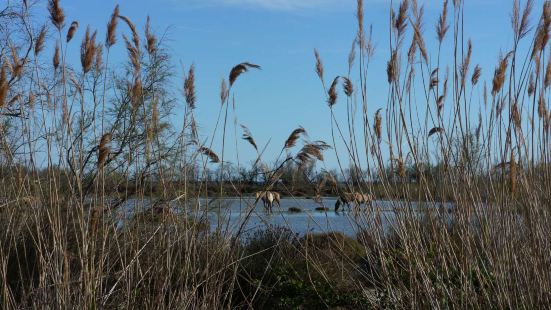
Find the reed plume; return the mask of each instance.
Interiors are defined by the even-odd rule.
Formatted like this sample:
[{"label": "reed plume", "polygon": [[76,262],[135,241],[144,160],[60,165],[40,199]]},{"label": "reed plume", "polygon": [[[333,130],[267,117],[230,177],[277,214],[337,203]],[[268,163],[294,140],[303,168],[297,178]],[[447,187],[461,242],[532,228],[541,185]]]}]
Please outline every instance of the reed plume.
[{"label": "reed plume", "polygon": [[12,79],[16,78],[18,79],[22,77],[24,64],[25,59],[20,59],[17,52],[16,48],[12,45],[10,45],[10,49],[12,57],[12,62],[10,66],[11,74],[12,75]]},{"label": "reed plume", "polygon": [[147,16],[145,31],[146,43],[148,53],[151,55],[155,53],[157,44],[157,39],[151,30],[150,20],[150,16]]},{"label": "reed plume", "polygon": [[328,95],[327,102],[329,106],[329,107],[333,107],[336,104],[338,96],[336,87],[337,87],[340,76],[336,76],[338,77],[335,77],[328,91]]},{"label": "reed plume", "polygon": [[136,50],[139,50],[140,46],[140,43],[138,33],[136,27],[132,21],[127,17],[122,15],[118,15],[118,17],[124,21],[128,26],[130,29],[132,33],[132,41]]},{"label": "reed plume", "polygon": [[240,126],[242,127],[243,131],[242,139],[243,139],[249,142],[250,145],[253,146],[256,151],[258,151],[257,145],[250,131],[245,125],[241,124]]},{"label": "reed plume", "polygon": [[551,84],[551,56],[548,60],[548,63],[547,63],[545,75],[544,82],[545,89],[549,88],[549,87]]},{"label": "reed plume", "polygon": [[530,75],[530,76],[527,89],[527,93],[530,97],[534,94],[535,90],[535,74],[532,72]]},{"label": "reed plume", "polygon": [[189,70],[184,82],[184,93],[185,99],[187,104],[190,109],[195,109],[196,105],[195,79],[195,67],[196,66],[192,65]]},{"label": "reed plume", "polygon": [[346,96],[350,97],[352,96],[354,91],[354,87],[352,83],[349,78],[345,77],[342,77],[343,81],[343,89]]},{"label": "reed plume", "polygon": [[119,14],[119,5],[116,5],[113,12],[111,16],[111,18],[107,25],[106,46],[109,48],[115,44],[116,42],[116,30]]},{"label": "reed plume", "polygon": [[45,39],[47,31],[47,29],[45,25],[43,25],[35,42],[34,49],[34,55],[37,56],[44,48]]},{"label": "reed plume", "polygon": [[90,29],[91,28],[87,27],[86,33],[81,45],[80,54],[80,58],[83,72],[86,73],[90,70],[95,56],[96,50],[96,36],[97,32],[94,32],[90,37]]},{"label": "reed plume", "polygon": [[204,146],[201,146],[198,151],[202,154],[209,157],[211,163],[219,163],[220,161],[220,160],[217,154],[209,148]]},{"label": "reed plume", "polygon": [[396,50],[392,52],[391,59],[388,61],[387,66],[387,79],[389,84],[393,82],[393,81],[397,81],[398,69],[398,57],[397,52]]},{"label": "reed plume", "polygon": [[493,94],[494,98],[501,89],[502,88],[505,81],[506,73],[508,65],[508,59],[511,54],[509,53],[504,57],[500,55],[499,62],[498,60],[498,65],[495,70],[494,74],[492,90],[492,96]]},{"label": "reed plume", "polygon": [[6,68],[6,64],[1,65],[0,74],[0,108],[2,108],[7,105],[6,104],[6,100],[8,95],[9,85],[7,77]]},{"label": "reed plume", "polygon": [[394,23],[394,27],[397,33],[397,36],[399,40],[402,38],[405,33],[406,27],[407,29],[407,23],[406,23],[408,16],[407,18],[407,14],[409,7],[409,1],[407,0],[403,0],[400,5],[399,8],[398,13],[395,19]]},{"label": "reed plume", "polygon": [[541,119],[545,119],[546,115],[546,104],[545,97],[543,92],[540,92],[540,95],[538,101],[538,117]]},{"label": "reed plume", "polygon": [[57,42],[55,47],[54,54],[52,60],[53,66],[55,71],[56,70],[57,70],[60,64],[60,51],[59,42]]},{"label": "reed plume", "polygon": [[441,133],[444,132],[444,129],[440,127],[436,127],[432,128],[429,132],[428,137],[429,137],[437,133]]},{"label": "reed plume", "polygon": [[76,32],[78,28],[79,24],[77,21],[73,21],[71,24],[66,36],[66,41],[67,43],[70,42]]},{"label": "reed plume", "polygon": [[297,141],[300,137],[302,135],[307,135],[306,131],[301,125],[300,127],[295,129],[290,135],[287,139],[284,145],[284,149],[287,149],[291,148],[295,146]]},{"label": "reed plume", "polygon": [[99,75],[100,74],[103,67],[103,47],[101,44],[97,44],[95,47],[95,55],[94,68],[97,75]]},{"label": "reed plume", "polygon": [[449,26],[447,20],[448,4],[448,0],[444,0],[442,11],[436,26],[436,31],[438,40],[440,44],[442,43],[449,29]]},{"label": "reed plume", "polygon": [[375,114],[374,129],[375,134],[377,138],[378,143],[382,142],[381,141],[382,135],[382,122],[381,109],[378,109]]},{"label": "reed plume", "polygon": [[550,30],[551,24],[551,1],[545,1],[543,5],[543,11],[540,24],[537,30],[536,36],[533,47],[532,53],[532,57],[535,58],[538,54],[544,50],[546,46],[549,39],[551,28]]},{"label": "reed plume", "polygon": [[222,106],[226,101],[229,95],[229,92],[225,78],[221,80],[220,93],[220,100]]},{"label": "reed plume", "polygon": [[314,142],[305,144],[296,156],[295,158],[299,163],[299,167],[301,168],[314,159],[321,161],[325,160],[324,159],[323,152],[331,147],[323,141],[316,141]]},{"label": "reed plume", "polygon": [[48,3],[48,10],[50,14],[50,19],[52,23],[60,32],[63,27],[65,18],[63,10],[60,5],[58,0],[49,0]]},{"label": "reed plume", "polygon": [[123,39],[125,42],[126,47],[132,66],[134,70],[134,76],[135,78],[139,76],[141,71],[140,54],[139,48],[132,44],[125,35],[123,35]]},{"label": "reed plume", "polygon": [[470,64],[472,53],[472,41],[469,39],[468,41],[467,54],[461,65],[460,71],[461,83],[461,87],[464,88],[465,86],[466,79]]},{"label": "reed plume", "polygon": [[314,52],[316,61],[316,65],[315,70],[318,76],[322,82],[323,84],[324,78],[324,69],[322,61],[317,49],[314,49]]},{"label": "reed plume", "polygon": [[232,68],[229,75],[229,82],[231,88],[235,82],[240,75],[252,68],[257,69],[261,69],[261,67],[255,64],[254,64],[246,62],[239,64]]},{"label": "reed plume", "polygon": [[110,151],[110,147],[109,145],[111,141],[111,137],[112,137],[110,133],[107,133],[102,135],[99,146],[98,147],[99,152],[98,155],[98,169],[102,169],[109,155]]},{"label": "reed plume", "polygon": [[525,37],[530,31],[529,21],[529,17],[533,8],[533,0],[528,0],[525,4],[525,6],[523,10],[522,17],[520,17],[520,10],[519,1],[515,0],[513,4],[513,12],[511,16],[511,21],[516,41],[518,41]]},{"label": "reed plume", "polygon": [[476,65],[471,78],[471,84],[474,86],[476,86],[481,76],[482,72],[482,70],[480,66],[478,65]]}]

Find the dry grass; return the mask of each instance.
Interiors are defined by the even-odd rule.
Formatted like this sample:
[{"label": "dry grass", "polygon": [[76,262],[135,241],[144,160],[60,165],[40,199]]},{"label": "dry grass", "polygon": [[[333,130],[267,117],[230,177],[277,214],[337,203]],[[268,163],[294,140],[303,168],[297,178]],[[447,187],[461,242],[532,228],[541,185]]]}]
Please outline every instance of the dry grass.
[{"label": "dry grass", "polygon": [[[242,125],[243,137],[257,152],[253,178],[264,180],[262,191],[271,190],[285,173],[310,182],[318,199],[324,191],[383,195],[393,207],[389,212],[374,206],[354,215],[359,224],[356,239],[338,233],[298,236],[284,228],[267,227],[248,239],[244,228],[256,210],[249,204],[234,234],[225,231],[223,221],[212,230],[208,210],[223,209],[222,202],[198,199],[210,195],[213,184],[220,185],[220,195],[245,196],[243,180],[230,179],[224,158],[229,108],[233,105],[235,131],[239,122],[235,109],[236,82],[243,73],[261,66],[246,62],[234,66],[220,86],[220,117],[224,119],[223,129],[217,134],[218,121],[209,144],[203,143],[194,115],[197,102],[194,65],[184,74],[183,99],[173,98],[167,88],[173,73],[163,40],[154,34],[148,17],[143,39],[134,23],[115,8],[106,26],[105,52],[90,27],[80,35],[76,21],[67,27],[61,1],[49,0],[46,14],[57,34],[50,40],[47,27],[34,24],[33,13],[44,8],[9,2],[0,21],[15,32],[16,42],[5,41],[0,74],[0,262],[0,308],[152,308],[197,309],[242,308],[543,308],[551,303],[551,208],[551,114],[549,110],[551,71],[549,36],[551,29],[551,1],[542,2],[539,20],[531,22],[540,3],[512,1],[511,25],[514,39],[511,47],[498,57],[494,75],[484,80],[484,64],[475,66],[476,49],[463,31],[463,0],[445,1],[434,30],[439,50],[432,52],[424,28],[424,9],[414,0],[397,2],[390,15],[390,48],[386,73],[389,86],[386,106],[376,106],[369,100],[369,64],[375,50],[365,21],[363,0],[357,0],[357,34],[343,68],[349,72],[325,83],[323,61],[315,49],[315,69],[331,113],[331,144],[310,140],[302,126],[291,132],[272,168],[269,157],[248,128]],[[331,148],[335,151],[344,183],[336,182],[337,175],[323,170],[314,178],[308,170]],[[185,107],[183,128],[176,130],[168,120],[176,103]],[[125,49],[128,54],[126,66],[108,63],[110,48]],[[120,18],[128,27],[123,46],[117,45],[117,24]],[[80,52],[80,68],[66,62],[68,53]],[[456,54],[440,57],[443,44],[451,44]],[[216,135],[222,136],[220,157],[213,146]],[[347,120],[338,120],[334,111],[346,108]],[[209,166],[218,168],[218,176],[209,173]],[[391,214],[391,225],[386,225],[385,214]],[[82,35],[80,50],[73,44]],[[306,141],[292,155],[301,138]],[[53,56],[43,52],[53,46]]]}]

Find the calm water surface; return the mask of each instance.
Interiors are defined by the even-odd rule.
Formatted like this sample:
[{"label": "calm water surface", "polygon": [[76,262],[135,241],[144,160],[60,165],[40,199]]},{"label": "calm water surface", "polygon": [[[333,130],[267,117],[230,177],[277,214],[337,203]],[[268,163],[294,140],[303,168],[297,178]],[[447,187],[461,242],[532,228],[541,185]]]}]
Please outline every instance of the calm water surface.
[{"label": "calm water surface", "polygon": [[[369,206],[361,206],[359,210],[349,210],[346,206],[335,213],[334,208],[336,198],[328,197],[323,199],[321,203],[316,203],[312,199],[296,198],[282,198],[280,207],[274,205],[272,212],[268,213],[260,202],[254,207],[254,198],[228,198],[221,200],[211,200],[201,199],[193,203],[194,209],[200,211],[192,211],[191,205],[186,207],[174,207],[175,212],[193,214],[198,217],[207,218],[212,231],[219,230],[226,233],[235,234],[240,228],[246,235],[255,231],[278,226],[286,227],[299,234],[338,231],[350,236],[355,236],[361,229],[373,225],[382,225],[386,230],[390,227],[397,216],[401,216],[406,212],[412,212],[419,216],[426,207],[433,210],[437,207],[445,211],[451,208],[451,204],[440,206],[423,203],[412,203],[408,205],[404,202],[375,201]],[[125,215],[120,214],[127,220],[139,204],[134,201],[129,201],[126,208]],[[291,212],[290,208],[300,209],[300,212]]]}]

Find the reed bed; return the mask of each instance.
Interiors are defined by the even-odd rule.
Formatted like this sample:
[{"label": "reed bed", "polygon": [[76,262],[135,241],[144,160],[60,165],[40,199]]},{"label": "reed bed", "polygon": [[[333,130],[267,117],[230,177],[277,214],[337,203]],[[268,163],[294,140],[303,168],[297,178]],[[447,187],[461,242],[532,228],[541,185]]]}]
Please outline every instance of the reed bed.
[{"label": "reed bed", "polygon": [[[184,71],[181,96],[172,95],[170,82],[174,75],[164,41],[152,31],[149,17],[143,34],[117,5],[101,33],[67,18],[60,0],[48,0],[47,11],[29,2],[0,4],[0,308],[151,308],[184,309],[257,308],[544,308],[551,304],[551,114],[549,106],[551,79],[551,2],[513,1],[510,24],[514,39],[511,47],[497,57],[493,73],[489,64],[475,64],[474,47],[464,30],[464,0],[443,1],[438,21],[425,21],[423,6],[413,0],[391,1],[389,55],[387,66],[388,95],[385,107],[377,110],[369,99],[369,81],[382,75],[368,70],[375,51],[371,28],[364,19],[364,0],[357,0],[357,31],[342,75],[328,79],[321,54],[314,50],[314,69],[321,82],[331,127],[330,143],[309,140],[314,134],[301,127],[292,130],[277,156],[270,156],[245,124],[242,137],[259,155],[251,168],[254,180],[262,179],[261,191],[277,189],[287,196],[297,191],[277,182],[291,168],[311,186],[315,195],[358,191],[396,203],[391,228],[383,227],[380,209],[366,207],[359,216],[364,224],[354,239],[339,233],[298,235],[284,227],[268,227],[249,236],[243,230],[251,214],[258,211],[251,202],[238,230],[226,231],[222,221],[214,231],[208,222],[208,210],[221,209],[224,196],[247,197],[246,180],[227,177],[226,132],[238,129],[235,97],[242,75],[260,74],[261,66],[246,62],[234,66],[221,84],[219,118],[211,136],[199,132],[194,113],[197,103],[194,65]],[[312,177],[313,164],[324,160],[324,152],[334,152],[339,162],[337,174],[324,170]],[[175,128],[168,120],[176,105],[184,105],[183,128]],[[123,65],[109,62],[112,49],[124,49],[129,57]],[[437,34],[437,52],[429,50],[424,36]],[[80,56],[79,67],[66,61],[72,53]],[[48,15],[48,24],[38,25],[34,15]],[[445,45],[453,46],[453,56],[440,54]],[[346,119],[338,119],[336,109],[346,110]],[[417,201],[426,201],[426,208],[413,208]],[[208,173],[208,167],[218,167],[216,177]],[[215,137],[222,137],[222,146],[214,145]],[[452,202],[448,212],[440,206]],[[198,203],[206,196],[208,205]],[[423,29],[433,23],[436,29]],[[132,218],[124,218],[131,209]]]}]

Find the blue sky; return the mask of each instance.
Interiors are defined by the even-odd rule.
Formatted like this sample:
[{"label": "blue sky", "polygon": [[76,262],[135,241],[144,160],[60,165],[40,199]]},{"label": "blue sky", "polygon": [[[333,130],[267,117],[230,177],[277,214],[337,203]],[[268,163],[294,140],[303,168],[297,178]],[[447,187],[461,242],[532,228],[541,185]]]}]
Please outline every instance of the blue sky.
[{"label": "blue sky", "polygon": [[[187,67],[193,63],[196,67],[197,101],[196,117],[204,137],[211,135],[219,108],[219,81],[226,76],[234,65],[246,61],[262,65],[262,71],[253,71],[240,77],[234,88],[239,123],[248,126],[260,146],[271,140],[265,160],[275,159],[289,133],[300,124],[307,130],[312,140],[330,140],[330,118],[323,91],[314,70],[313,49],[317,48],[323,58],[327,81],[335,76],[346,74],[348,53],[356,31],[355,0],[131,0],[121,1],[104,0],[99,1],[62,1],[68,20],[79,19],[81,36],[87,24],[99,30],[100,38],[104,37],[105,26],[114,6],[118,3],[122,14],[128,16],[142,29],[147,16],[151,16],[153,29],[160,35],[165,34],[177,75],[173,85],[174,93],[178,95],[181,88],[182,64]],[[498,53],[508,49],[512,40],[509,19],[512,0],[478,0],[465,2],[465,36],[472,39],[474,48],[472,65],[481,63],[484,80],[492,77]],[[388,86],[386,79],[386,63],[389,57],[388,44],[388,21],[390,0],[365,0],[365,23],[373,25],[376,53],[371,66],[368,82],[369,114],[373,115],[376,110],[385,106]],[[441,1],[418,1],[426,6],[424,32],[432,61],[436,56],[436,45],[434,26],[441,9]],[[245,141],[239,140],[240,162],[249,163],[255,154]],[[235,149],[233,138],[233,116],[230,116],[229,127],[228,160],[234,159]],[[337,167],[335,158],[329,150],[325,159],[327,168]],[[345,102],[340,102],[335,106],[337,117],[344,117]],[[173,120],[179,123],[183,99]],[[124,56],[124,48],[120,39],[115,48]],[[217,139],[212,149],[219,153],[220,145]],[[535,12],[539,12],[541,5],[536,1]],[[126,30],[121,23],[118,34]],[[444,54],[451,55],[450,50],[443,50]],[[532,21],[539,17],[534,12]],[[446,40],[450,45],[451,35]],[[242,133],[238,127],[238,138]]]}]

